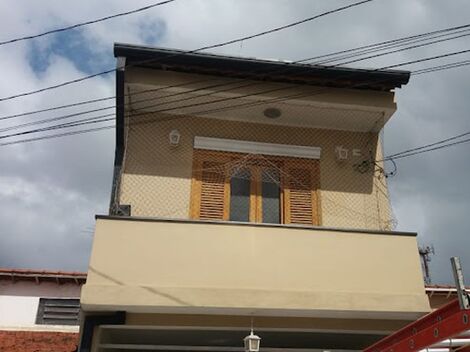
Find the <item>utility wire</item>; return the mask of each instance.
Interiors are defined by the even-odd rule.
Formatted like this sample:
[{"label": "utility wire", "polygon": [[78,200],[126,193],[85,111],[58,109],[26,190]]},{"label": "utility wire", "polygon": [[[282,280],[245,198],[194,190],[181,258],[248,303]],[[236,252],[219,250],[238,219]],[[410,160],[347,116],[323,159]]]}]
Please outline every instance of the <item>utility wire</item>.
[{"label": "utility wire", "polygon": [[[3,132],[18,129],[29,126],[51,122],[66,119],[91,113],[101,111],[117,108],[116,104],[115,105],[99,108],[74,113],[51,118],[41,120],[37,120],[26,123],[11,126],[0,129],[0,132]],[[223,85],[232,85],[238,82],[231,82],[227,83],[219,84],[216,85],[199,88],[193,90],[175,93],[163,96],[162,98],[168,98],[197,91],[204,90],[211,88],[217,87]],[[190,97],[192,96],[180,99],[174,101],[160,102],[146,107],[152,107],[179,102],[194,99],[198,97]],[[155,101],[154,97],[138,100],[133,101],[132,103],[140,103],[150,101]],[[242,85],[234,88],[230,88],[213,92],[217,93],[234,89],[238,88],[242,88],[249,85]],[[153,92],[170,88],[168,87],[160,87],[162,88],[151,89],[144,91],[145,92]],[[187,84],[182,84],[170,86],[173,87]],[[133,95],[141,94],[142,92],[138,92]],[[210,94],[200,95],[202,97]],[[128,96],[132,94],[127,94]]]},{"label": "utility wire", "polygon": [[470,52],[470,48],[466,50],[458,51],[444,54],[425,58],[409,61],[407,62],[394,65],[390,65],[383,68],[381,69],[388,69],[397,67],[402,66],[414,64],[436,59],[453,56],[462,54]]},{"label": "utility wire", "polygon": [[[115,99],[117,96],[109,96],[105,97],[68,104],[37,110],[21,113],[10,115],[0,117],[0,121],[39,113],[57,110],[66,108],[79,106],[109,100]],[[164,89],[168,89],[170,87],[166,86],[164,87],[147,89],[139,92],[131,93],[127,93],[123,95],[126,97],[128,97],[142,94],[152,92],[156,92]],[[209,81],[213,81],[213,79],[202,79],[204,80],[199,80],[185,83],[172,85],[171,88],[186,86],[192,84],[201,83]]]},{"label": "utility wire", "polygon": [[[307,60],[311,64],[325,65],[331,62],[335,62],[341,60],[353,58],[364,55],[403,46],[405,45],[424,42],[434,39],[446,37],[453,35],[470,32],[470,28],[465,29],[457,31],[454,30],[455,26],[447,29],[424,33],[421,35],[415,35],[413,36],[400,38],[393,41],[388,41],[375,44],[377,45],[367,49],[361,50],[358,48],[354,51],[345,55],[336,55],[328,59],[313,61],[310,60],[315,60],[315,57]],[[459,37],[446,38],[450,40],[458,38]],[[465,26],[470,27],[470,24]],[[431,42],[426,45],[432,44]],[[385,45],[382,43],[388,43]],[[370,47],[371,45],[366,46]]]},{"label": "utility wire", "polygon": [[[16,129],[32,125],[45,123],[77,116],[88,113],[100,111],[114,108],[117,106],[114,105],[110,106],[67,115],[59,117],[36,121],[31,122],[0,129],[0,132]],[[194,97],[188,97],[177,100],[160,103],[152,105],[150,107],[190,100],[230,90],[263,84],[259,82],[244,84],[232,88],[220,90],[203,95],[199,95]],[[165,98],[185,94],[227,85],[232,85],[237,82],[224,83],[202,87],[187,91],[177,93],[162,97]],[[457,63],[442,65],[444,67],[439,67],[435,70],[441,70],[445,68],[449,65],[456,67],[463,66],[466,62],[462,63]],[[456,54],[457,53],[449,53],[451,54],[446,54],[435,57],[427,58],[418,60],[419,62]],[[152,97],[145,99],[136,101],[133,103],[139,103],[155,99]],[[275,90],[265,91],[261,93],[267,93],[287,89],[285,88],[276,88]],[[412,61],[391,66],[396,67],[413,63]],[[163,89],[167,89],[170,87],[165,87],[163,88],[158,88],[146,91],[158,91]],[[204,103],[199,103],[199,105],[209,104],[212,102],[206,102]],[[405,50],[417,47],[417,46],[404,48]],[[380,68],[375,70],[371,72],[382,70],[384,68]],[[191,104],[183,107],[191,107],[195,105]],[[187,85],[187,83],[184,84],[176,85],[177,86]],[[287,63],[286,65],[292,64],[297,62]],[[136,94],[141,94],[144,92],[137,92]],[[235,98],[238,99],[245,96],[237,97]],[[226,98],[219,100],[223,102]],[[433,68],[429,68],[424,70],[426,71]],[[463,52],[457,52],[458,55]],[[359,59],[354,61],[359,61],[363,59]],[[311,69],[310,65],[307,70]],[[424,73],[425,72],[420,72],[417,74]],[[253,95],[251,92],[249,95]],[[281,70],[282,72],[286,70]]]},{"label": "utility wire", "polygon": [[69,128],[79,126],[104,122],[115,120],[114,114],[105,114],[107,115],[102,115],[90,118],[64,123],[26,131],[14,133],[7,135],[0,136],[0,139],[2,139],[19,136],[24,135],[41,132],[45,132],[47,131],[65,128]]},{"label": "utility wire", "polygon": [[177,0],[166,0],[143,7],[129,11],[107,16],[93,20],[88,21],[76,24],[69,26],[48,31],[38,34],[21,37],[0,42],[0,46],[9,44],[21,41],[33,39],[52,34],[66,31],[93,24],[100,22],[106,21],[112,19],[129,15],[148,10],[155,7],[159,6],[176,1]]},{"label": "utility wire", "polygon": [[[178,109],[189,108],[196,106],[212,104],[225,101],[235,100],[246,97],[259,95],[289,89],[292,87],[281,87],[264,91],[231,97],[224,98],[207,102],[198,103],[163,109],[153,111],[153,113],[166,112]],[[220,108],[213,110],[209,110],[194,112],[197,113],[205,113],[217,111],[224,111],[243,106],[254,106],[268,102],[277,102],[292,98],[292,96],[288,96],[287,98],[277,97],[271,99],[255,102],[250,102],[224,108]],[[460,54],[470,50],[449,53],[437,56],[425,58],[417,60],[404,62],[397,64],[387,66],[377,69],[368,71],[373,72],[383,70],[392,67],[397,67],[440,58]],[[320,94],[326,90],[324,89],[320,89],[314,94],[309,93],[299,95],[296,97],[310,96]],[[352,87],[357,88],[368,84],[372,82],[366,82],[364,83],[358,83]],[[381,81],[375,81],[371,83],[380,83]],[[387,81],[389,79],[385,79],[382,81]],[[148,108],[147,106],[142,109]],[[351,76],[347,77],[351,79]]]},{"label": "utility wire", "polygon": [[109,126],[105,126],[101,127],[82,130],[63,133],[58,134],[32,138],[20,141],[14,141],[10,142],[0,143],[0,146],[4,146],[21,143],[30,142],[48,139],[56,138],[64,136],[67,136],[81,134],[108,129],[115,128],[114,124]]},{"label": "utility wire", "polygon": [[[312,21],[319,18],[345,10],[354,7],[370,2],[375,0],[363,0],[358,2],[321,13],[286,25],[273,28],[265,31],[235,39],[211,45],[188,51],[182,51],[178,54],[172,54],[165,58],[173,57],[184,54],[190,54],[210,49],[217,48],[243,41],[251,39],[273,33],[289,28]],[[114,72],[118,69],[114,68],[72,80],[63,82],[58,84],[27,92],[20,93],[6,97],[0,98],[0,102],[31,95],[69,85],[113,72]],[[145,63],[149,63],[156,60],[146,60],[129,65],[127,67]]]},{"label": "utility wire", "polygon": [[392,158],[388,158],[384,160],[395,160],[412,156],[437,150],[442,149],[461,144],[470,142],[470,138],[468,139],[467,139],[451,143],[427,149],[414,152],[397,156]]},{"label": "utility wire", "polygon": [[449,69],[470,65],[470,60],[465,60],[463,61],[459,61],[447,64],[439,65],[440,66],[435,66],[423,69],[412,72],[412,75],[418,75],[426,73],[434,72]]},{"label": "utility wire", "polygon": [[[326,62],[332,62],[341,59],[350,58],[362,55],[365,53],[362,49],[367,48],[371,48],[375,51],[367,51],[367,53],[384,50],[390,48],[391,46],[396,47],[402,45],[409,44],[411,39],[415,42],[429,40],[428,36],[433,36],[432,39],[450,35],[457,33],[447,33],[449,32],[462,29],[469,30],[470,24],[464,25],[442,29],[411,36],[385,41],[364,46],[336,52],[329,54],[306,58],[286,64],[286,65],[310,61],[320,58],[333,56],[344,53],[359,51],[357,54],[351,54],[346,57],[342,56],[338,58],[333,58]],[[101,98],[64,105],[38,110],[0,117],[0,120],[9,119],[44,112],[56,110],[64,108],[78,106],[106,100],[114,99],[115,96]],[[150,89],[144,91],[126,94],[126,96],[131,96],[146,93],[154,90]],[[188,82],[184,84],[169,86],[172,87],[176,87],[203,82],[201,81]],[[308,64],[323,64],[323,62],[312,62]],[[455,39],[455,37],[447,38],[447,40]],[[203,80],[205,81],[209,81],[214,79]],[[387,43],[387,47],[383,45]],[[438,37],[434,35],[439,34]],[[160,89],[156,88],[155,91]]]},{"label": "utility wire", "polygon": [[[290,88],[291,87],[283,87],[255,93],[251,93],[240,96],[224,98],[206,102],[201,102],[170,108],[162,109],[152,112],[154,113],[158,113],[204,105],[212,104],[224,101],[239,99],[245,97],[273,92]],[[245,106],[253,106],[267,103],[265,102],[281,101],[292,98],[297,97],[309,96],[313,94],[290,95],[285,97],[277,97],[262,101],[244,103],[228,107],[196,112],[196,113],[204,113],[218,111],[224,111]],[[67,115],[61,117],[57,117],[50,119],[39,121],[37,123],[49,122],[81,115],[81,113],[77,113],[73,114]],[[0,131],[4,131],[18,128],[34,124],[36,122],[32,122],[22,125],[9,127]],[[196,97],[191,97],[169,102],[163,102],[168,104],[205,96],[203,95]],[[146,109],[157,106],[160,106],[164,103],[159,103],[146,106],[140,109]],[[85,112],[86,113],[104,110],[113,107],[111,107],[96,109]],[[401,65],[408,64],[406,61],[405,63],[393,65],[396,67]],[[1,138],[11,137],[19,134],[13,134]],[[322,91],[317,91],[316,94],[321,94]],[[383,68],[379,68],[374,71],[380,70]],[[139,115],[148,114],[145,112]],[[114,114],[109,114],[105,116],[110,116]],[[172,95],[177,95],[181,93],[177,93]],[[145,101],[150,99],[144,99]],[[136,117],[136,114],[132,115]],[[39,131],[43,131],[41,128]]]},{"label": "utility wire", "polygon": [[[17,133],[8,135],[0,136],[1,139],[22,135],[40,132],[62,128],[67,128],[74,127],[91,123],[99,123],[113,120],[113,118],[106,118],[115,114],[108,114],[106,115],[101,115],[96,117],[74,121],[63,124],[45,127],[43,128],[27,131]],[[408,150],[385,157],[382,161],[387,160],[396,159],[396,156],[406,153],[425,148],[450,141],[461,137],[470,134],[469,132],[456,136],[428,145]],[[216,101],[205,102],[199,103],[153,111],[151,113],[165,112],[167,111],[203,105],[209,104],[221,101],[236,99],[241,98],[237,96],[238,97],[232,97],[220,99]],[[265,101],[250,102],[228,107],[196,112],[195,114],[205,113],[236,108],[247,105],[252,106],[256,104],[264,104],[268,101],[264,100]],[[276,101],[280,101],[297,97],[301,97],[314,95],[323,93],[318,91],[313,94],[308,93],[308,94],[303,93],[280,97],[276,97],[268,100],[269,102]],[[20,141],[16,141],[0,144],[0,146],[30,141],[28,140],[22,140]],[[139,113],[132,113],[132,117],[144,115],[147,115],[151,112],[143,112]],[[132,124],[150,123],[153,121],[142,121],[140,122],[132,122]],[[155,106],[159,106],[159,104],[146,106],[142,109],[146,109]],[[256,95],[260,93],[256,93],[254,94],[247,94],[246,96]],[[406,62],[402,64],[408,64]]]},{"label": "utility wire", "polygon": [[406,42],[410,40],[417,39],[430,36],[437,34],[449,32],[451,31],[470,28],[470,24],[460,25],[461,26],[450,27],[443,29],[427,32],[420,34],[404,37],[394,39],[372,44],[369,44],[361,47],[353,48],[332,53],[317,56],[304,60],[307,61],[316,60],[328,57],[336,56],[340,54],[344,54],[358,51],[362,51],[364,49],[369,49],[383,46],[387,47],[387,45],[392,44]]},{"label": "utility wire", "polygon": [[335,64],[334,66],[346,65],[360,61],[367,60],[373,58],[381,57],[382,56],[391,54],[408,50],[422,47],[445,41],[456,39],[470,35],[470,32],[466,31],[466,33],[451,37],[452,38],[446,38],[433,41],[429,42],[406,47],[383,53],[372,55],[362,58],[355,59]]},{"label": "utility wire", "polygon": [[409,149],[384,157],[382,161],[397,159],[398,157],[408,153],[417,151],[429,148],[434,146],[453,141],[454,140],[470,135],[470,131],[454,136],[450,137],[446,139],[422,146]]}]

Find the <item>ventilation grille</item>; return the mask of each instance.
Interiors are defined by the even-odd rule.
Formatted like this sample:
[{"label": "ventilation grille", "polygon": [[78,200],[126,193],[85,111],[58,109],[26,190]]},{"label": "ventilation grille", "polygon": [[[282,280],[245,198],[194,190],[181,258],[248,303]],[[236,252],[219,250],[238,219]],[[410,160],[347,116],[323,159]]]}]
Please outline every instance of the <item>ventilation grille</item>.
[{"label": "ventilation grille", "polygon": [[36,324],[47,325],[79,325],[79,318],[80,304],[79,299],[59,299],[41,298],[39,302],[38,311],[36,319]]}]

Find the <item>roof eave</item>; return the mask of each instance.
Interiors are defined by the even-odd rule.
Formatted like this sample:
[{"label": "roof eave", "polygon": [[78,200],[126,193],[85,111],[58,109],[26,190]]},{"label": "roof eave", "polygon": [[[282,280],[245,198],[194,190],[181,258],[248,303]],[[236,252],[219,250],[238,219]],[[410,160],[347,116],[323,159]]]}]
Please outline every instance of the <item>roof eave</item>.
[{"label": "roof eave", "polygon": [[[231,76],[241,78],[259,79],[283,82],[290,81],[294,83],[342,87],[347,88],[381,90],[389,91],[395,88],[399,88],[408,83],[410,76],[410,71],[394,70],[373,70],[352,68],[302,64],[300,63],[228,56],[171,49],[140,46],[128,44],[116,43],[114,47],[114,56],[119,57],[127,57],[127,66],[136,66],[157,69],[162,69],[187,72],[215,75]],[[286,73],[288,65],[288,75]]]}]

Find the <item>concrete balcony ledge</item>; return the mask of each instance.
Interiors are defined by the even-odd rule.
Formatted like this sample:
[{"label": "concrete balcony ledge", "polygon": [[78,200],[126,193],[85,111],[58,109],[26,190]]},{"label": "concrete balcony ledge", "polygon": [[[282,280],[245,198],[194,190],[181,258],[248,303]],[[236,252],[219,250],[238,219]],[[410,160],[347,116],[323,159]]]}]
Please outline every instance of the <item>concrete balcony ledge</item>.
[{"label": "concrete balcony ledge", "polygon": [[194,220],[188,219],[161,218],[155,217],[123,216],[95,215],[95,220],[115,220],[126,221],[149,222],[161,222],[203,224],[212,224],[232,226],[264,227],[273,228],[300,229],[306,229],[311,230],[340,232],[351,233],[356,233],[378,235],[386,235],[407,236],[416,237],[418,233],[414,232],[397,231],[377,230],[350,228],[332,227],[308,225],[282,224],[254,223],[247,222],[227,221]]},{"label": "concrete balcony ledge", "polygon": [[430,310],[424,288],[415,234],[411,233],[296,226],[179,220],[98,216],[87,282],[82,291],[81,303],[85,311],[107,311],[124,310],[137,313],[220,314],[242,315],[252,314],[283,316],[413,319]]}]

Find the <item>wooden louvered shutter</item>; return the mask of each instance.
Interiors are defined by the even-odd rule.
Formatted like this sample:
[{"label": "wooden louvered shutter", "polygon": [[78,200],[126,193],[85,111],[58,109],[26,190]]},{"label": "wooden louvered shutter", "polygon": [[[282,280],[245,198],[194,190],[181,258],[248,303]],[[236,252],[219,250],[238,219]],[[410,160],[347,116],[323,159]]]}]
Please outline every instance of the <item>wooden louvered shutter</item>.
[{"label": "wooden louvered shutter", "polygon": [[196,150],[194,153],[192,189],[191,204],[191,216],[193,219],[210,220],[228,220],[228,194],[229,190],[227,181],[224,170],[224,166],[226,162],[224,157],[213,153]]},{"label": "wooden louvered shutter", "polygon": [[302,160],[294,161],[288,160],[284,166],[285,175],[284,184],[284,223],[290,224],[320,225],[320,208],[318,195],[319,181],[319,168],[318,161],[314,160]]}]

